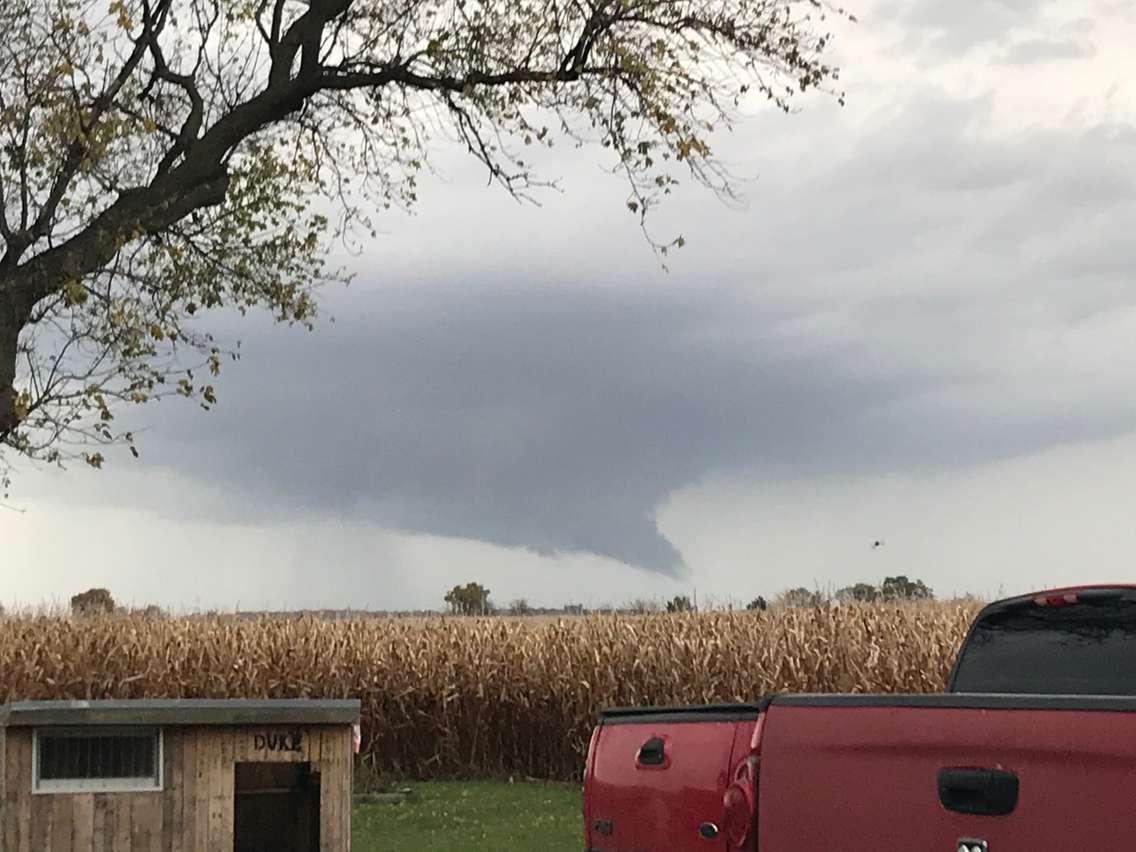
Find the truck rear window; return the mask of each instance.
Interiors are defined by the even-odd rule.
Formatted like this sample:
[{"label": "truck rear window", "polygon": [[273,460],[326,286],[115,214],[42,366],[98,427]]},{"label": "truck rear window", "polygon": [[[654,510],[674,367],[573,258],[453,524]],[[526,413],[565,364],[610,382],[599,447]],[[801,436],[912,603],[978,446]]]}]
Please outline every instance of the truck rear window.
[{"label": "truck rear window", "polygon": [[1136,695],[1136,598],[1114,595],[1053,607],[1026,603],[994,611],[979,619],[961,652],[950,689],[955,692],[1104,695]]}]

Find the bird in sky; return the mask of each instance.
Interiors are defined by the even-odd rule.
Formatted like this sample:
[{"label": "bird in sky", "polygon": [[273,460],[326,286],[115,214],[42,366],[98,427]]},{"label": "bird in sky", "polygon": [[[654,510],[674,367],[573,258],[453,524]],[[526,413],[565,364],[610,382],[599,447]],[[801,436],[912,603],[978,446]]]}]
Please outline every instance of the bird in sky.
[{"label": "bird in sky", "polygon": [[872,549],[878,549],[884,545],[884,540],[875,540],[872,544]]}]

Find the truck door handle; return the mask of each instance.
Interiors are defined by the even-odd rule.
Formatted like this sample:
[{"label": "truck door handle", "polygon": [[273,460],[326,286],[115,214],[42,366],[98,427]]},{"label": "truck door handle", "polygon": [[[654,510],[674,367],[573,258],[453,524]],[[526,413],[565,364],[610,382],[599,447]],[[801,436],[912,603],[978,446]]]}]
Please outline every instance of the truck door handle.
[{"label": "truck door handle", "polygon": [[947,767],[939,770],[937,778],[940,802],[946,809],[961,813],[977,815],[1003,815],[1011,813],[1016,806],[1019,792],[1019,779],[1013,772],[995,769],[958,767]]}]

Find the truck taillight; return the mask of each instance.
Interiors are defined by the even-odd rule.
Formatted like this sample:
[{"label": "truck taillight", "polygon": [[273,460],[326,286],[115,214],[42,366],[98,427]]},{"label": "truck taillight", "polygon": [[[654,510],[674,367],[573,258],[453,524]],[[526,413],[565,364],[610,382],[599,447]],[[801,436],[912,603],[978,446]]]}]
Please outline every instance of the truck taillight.
[{"label": "truck taillight", "polygon": [[729,849],[750,852],[756,848],[756,802],[758,769],[760,760],[756,754],[750,754],[735,770],[734,777],[723,795],[723,826]]},{"label": "truck taillight", "polygon": [[733,777],[723,796],[723,827],[730,852],[757,852],[757,821],[758,789],[761,743],[765,719],[764,713],[757,717],[751,738],[749,754],[734,770]]},{"label": "truck taillight", "polygon": [[601,725],[596,725],[591,734],[585,765],[582,802],[583,816],[586,836],[590,839],[593,831],[592,812],[592,803],[590,799],[590,785],[594,772],[594,760],[601,729]]},{"label": "truck taillight", "polygon": [[585,766],[585,772],[591,769],[593,762],[601,728],[598,724],[594,728],[591,735],[587,752]]},{"label": "truck taillight", "polygon": [[755,723],[750,742],[750,753],[759,755],[760,751],[765,719],[765,713],[759,715]]}]

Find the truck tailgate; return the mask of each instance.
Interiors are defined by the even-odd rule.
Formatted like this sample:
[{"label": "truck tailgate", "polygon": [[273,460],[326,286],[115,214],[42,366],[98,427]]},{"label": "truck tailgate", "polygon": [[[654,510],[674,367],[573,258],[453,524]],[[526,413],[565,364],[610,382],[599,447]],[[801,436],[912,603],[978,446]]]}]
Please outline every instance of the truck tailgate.
[{"label": "truck tailgate", "polygon": [[708,824],[719,830],[723,811],[722,801],[734,755],[746,753],[758,711],[755,705],[692,707],[688,708],[652,708],[630,711],[607,711],[602,717],[594,738],[585,777],[584,810],[587,848],[596,852],[720,852],[726,848],[725,838],[711,834]]},{"label": "truck tailgate", "polygon": [[763,852],[877,852],[882,849],[925,852],[958,850],[962,838],[988,843],[989,852],[1042,852],[1046,850],[1122,850],[1136,847],[1136,698],[956,694],[919,696],[783,696],[772,699],[765,718],[761,752],[758,817],[759,849]]}]

